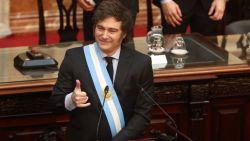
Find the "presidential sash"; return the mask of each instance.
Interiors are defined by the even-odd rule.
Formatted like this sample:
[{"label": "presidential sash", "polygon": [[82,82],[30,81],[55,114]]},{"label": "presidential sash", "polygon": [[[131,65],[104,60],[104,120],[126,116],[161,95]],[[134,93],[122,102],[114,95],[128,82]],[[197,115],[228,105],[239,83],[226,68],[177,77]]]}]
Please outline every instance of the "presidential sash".
[{"label": "presidential sash", "polygon": [[113,137],[125,126],[125,122],[123,112],[119,101],[116,93],[113,87],[113,85],[106,68],[105,62],[103,60],[101,52],[97,44],[98,43],[94,43],[83,47],[84,53],[91,76],[97,93],[100,101],[102,103],[104,99],[105,94],[104,90],[107,85],[109,87],[109,91],[106,95],[105,104],[104,102],[103,109],[104,111],[108,121],[111,132]]}]

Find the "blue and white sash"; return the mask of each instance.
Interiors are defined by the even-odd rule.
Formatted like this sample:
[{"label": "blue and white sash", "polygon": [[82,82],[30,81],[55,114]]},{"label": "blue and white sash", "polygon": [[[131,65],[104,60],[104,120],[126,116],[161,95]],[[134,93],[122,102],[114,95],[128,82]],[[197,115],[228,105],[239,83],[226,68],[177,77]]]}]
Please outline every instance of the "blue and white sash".
[{"label": "blue and white sash", "polygon": [[98,43],[94,43],[83,47],[84,53],[91,76],[95,86],[100,102],[102,103],[104,99],[104,90],[107,85],[109,88],[109,92],[106,96],[105,102],[103,108],[108,121],[111,132],[113,137],[125,126],[125,122],[123,112],[115,90],[114,90],[112,82],[108,74],[105,63],[103,60],[101,52],[97,44]]}]

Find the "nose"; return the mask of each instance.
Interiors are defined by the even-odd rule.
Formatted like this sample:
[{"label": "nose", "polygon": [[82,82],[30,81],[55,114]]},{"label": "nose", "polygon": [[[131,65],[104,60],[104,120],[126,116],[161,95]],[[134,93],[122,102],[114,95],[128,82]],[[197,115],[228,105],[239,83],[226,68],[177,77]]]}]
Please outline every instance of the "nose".
[{"label": "nose", "polygon": [[108,39],[108,34],[109,34],[107,30],[104,30],[102,34],[102,38],[106,39],[107,37]]}]

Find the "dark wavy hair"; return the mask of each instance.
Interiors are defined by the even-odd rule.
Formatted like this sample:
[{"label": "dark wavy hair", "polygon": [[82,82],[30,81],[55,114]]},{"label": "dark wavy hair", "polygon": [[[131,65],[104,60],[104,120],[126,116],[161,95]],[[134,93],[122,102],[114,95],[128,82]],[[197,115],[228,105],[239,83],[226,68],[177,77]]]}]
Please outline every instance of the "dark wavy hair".
[{"label": "dark wavy hair", "polygon": [[128,35],[123,39],[122,43],[124,44],[132,39],[132,33],[134,22],[130,11],[124,6],[122,4],[119,0],[103,0],[98,6],[95,11],[92,20],[94,25],[93,26],[94,30],[96,27],[97,23],[109,17],[114,17],[117,21],[121,21],[122,25],[121,26],[122,31]]}]

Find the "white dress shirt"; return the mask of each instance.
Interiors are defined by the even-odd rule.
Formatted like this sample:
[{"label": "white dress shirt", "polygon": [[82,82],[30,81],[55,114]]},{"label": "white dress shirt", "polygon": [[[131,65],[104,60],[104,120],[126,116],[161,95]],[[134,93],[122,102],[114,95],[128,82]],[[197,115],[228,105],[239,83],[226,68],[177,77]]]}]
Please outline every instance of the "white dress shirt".
[{"label": "white dress shirt", "polygon": [[164,4],[169,2],[173,0],[161,0],[161,4]]}]

